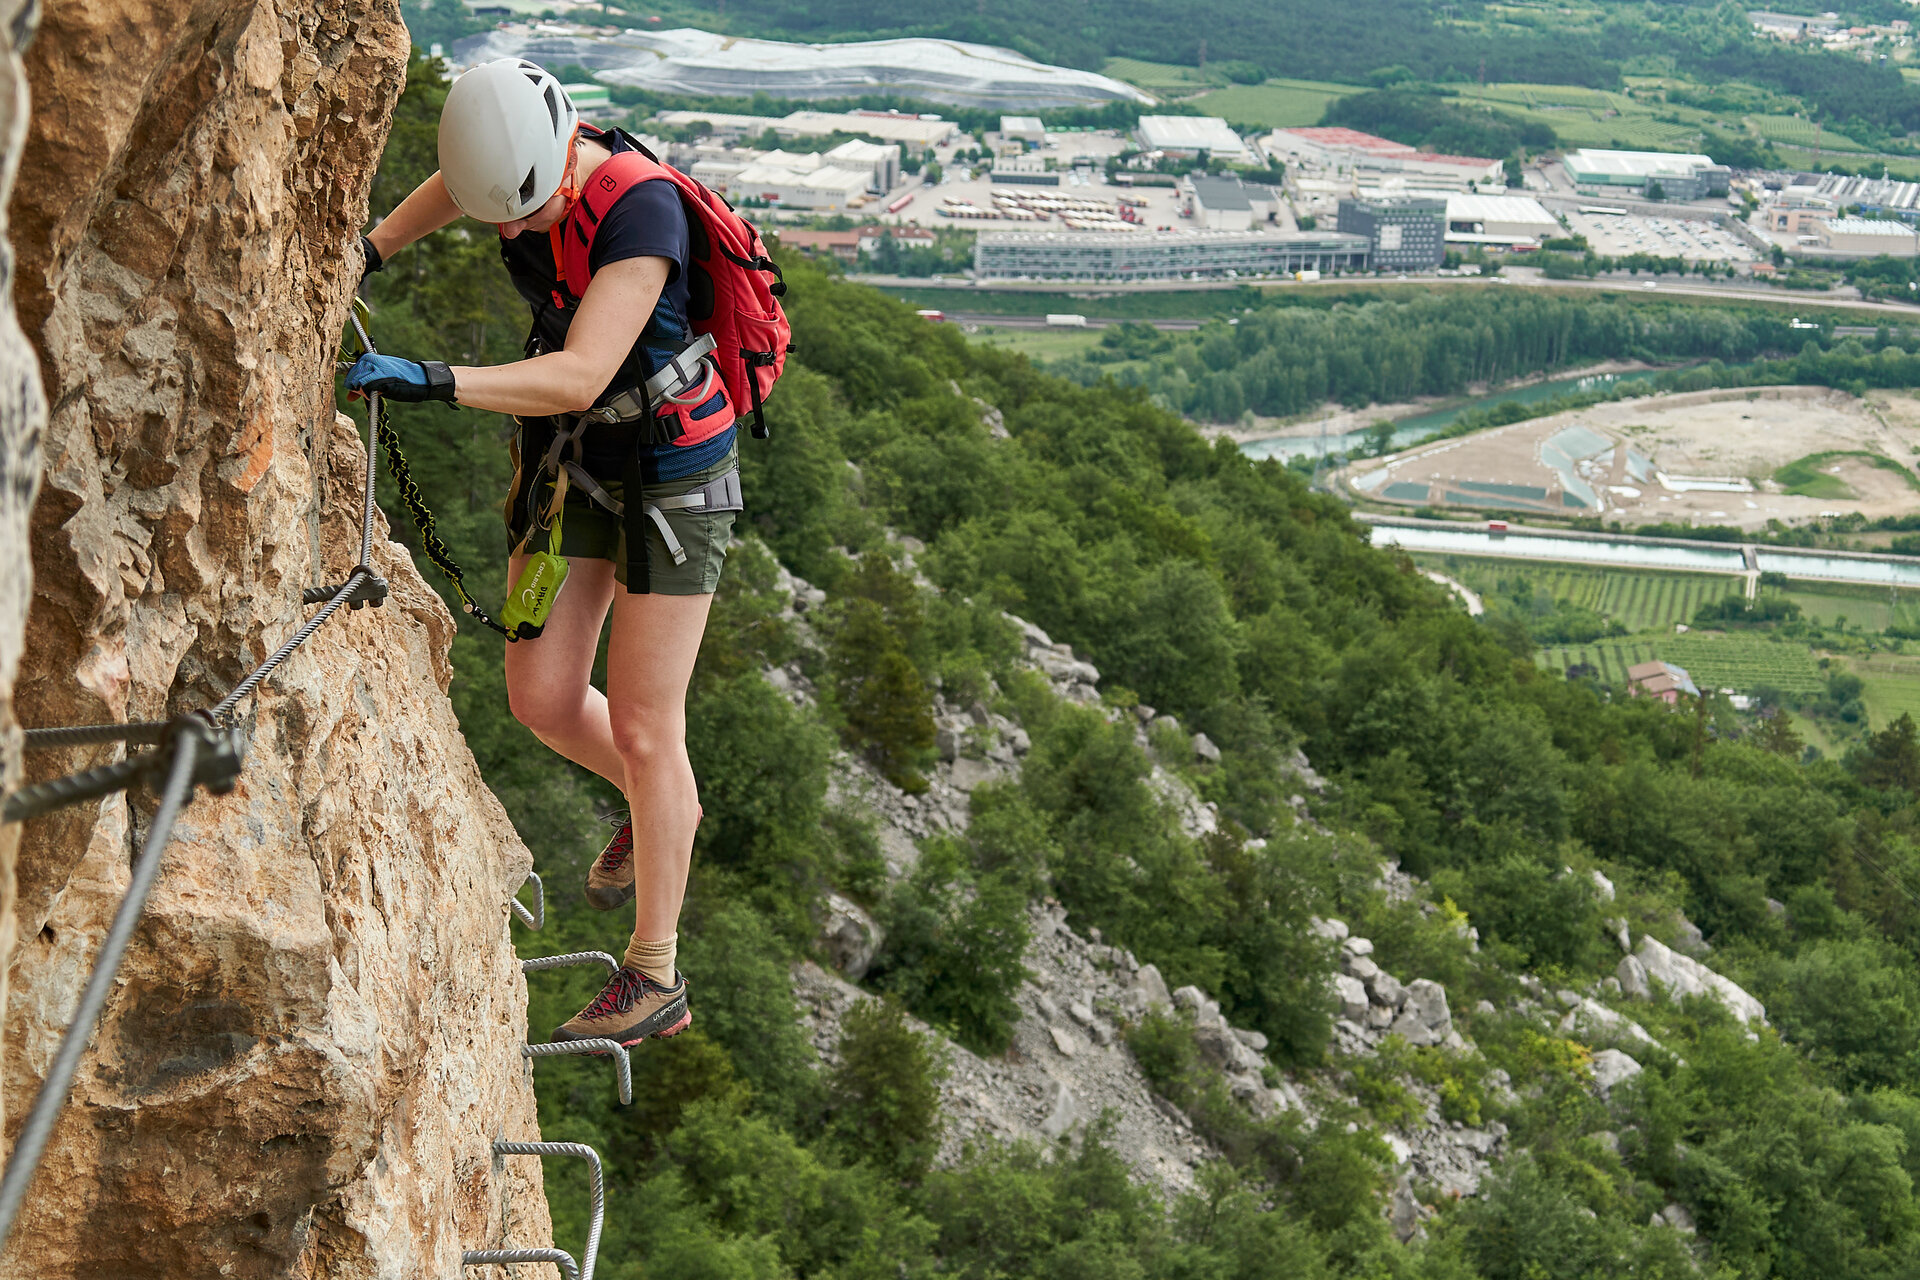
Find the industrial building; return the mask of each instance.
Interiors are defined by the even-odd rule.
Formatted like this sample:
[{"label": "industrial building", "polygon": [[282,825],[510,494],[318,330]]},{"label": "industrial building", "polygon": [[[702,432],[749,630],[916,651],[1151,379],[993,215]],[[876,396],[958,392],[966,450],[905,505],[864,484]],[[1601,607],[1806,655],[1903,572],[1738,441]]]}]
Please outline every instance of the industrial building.
[{"label": "industrial building", "polygon": [[1910,222],[1920,219],[1920,183],[1888,178],[1875,178],[1838,174],[1799,174],[1776,202],[1776,206],[1797,204],[1805,207],[1854,208],[1866,214],[1891,216]]},{"label": "industrial building", "polygon": [[1693,200],[1714,194],[1725,195],[1731,171],[1707,155],[1583,149],[1565,155],[1562,166],[1579,193],[1598,196],[1647,195],[1656,183],[1663,198],[1670,200]]},{"label": "industrial building", "polygon": [[698,123],[710,126],[716,139],[758,138],[771,128],[781,138],[817,137],[838,133],[851,133],[922,149],[944,144],[960,132],[956,123],[933,116],[874,111],[835,112],[796,111],[783,118],[684,110],[658,112],[652,122],[662,128],[681,128]]},{"label": "industrial building", "polygon": [[1193,158],[1204,152],[1210,157],[1237,163],[1253,164],[1257,161],[1252,149],[1221,118],[1190,116],[1141,116],[1135,135],[1145,150],[1183,158]]},{"label": "industrial building", "polygon": [[1449,243],[1504,245],[1530,243],[1562,234],[1563,229],[1558,219],[1534,198],[1525,196],[1449,193],[1446,197],[1446,238]]},{"label": "industrial building", "polygon": [[1254,229],[1271,221],[1281,205],[1281,197],[1272,187],[1244,183],[1239,177],[1212,177],[1196,173],[1187,180],[1191,188],[1191,208],[1195,225],[1210,230],[1240,231]]},{"label": "industrial building", "polygon": [[1368,263],[1369,244],[1363,237],[1338,233],[1182,232],[1020,232],[982,231],[975,242],[975,274],[978,279],[1038,279],[1072,281],[1110,281],[1277,276],[1312,270],[1323,274],[1363,271]]},{"label": "industrial building", "polygon": [[1465,191],[1479,185],[1505,186],[1504,163],[1495,158],[1467,157],[1422,151],[1408,145],[1355,130],[1339,127],[1276,129],[1263,143],[1268,154],[1305,170],[1327,173],[1369,187],[1395,181],[1407,187]]},{"label": "industrial building", "polygon": [[822,158],[825,163],[853,169],[866,168],[873,174],[869,189],[877,194],[883,194],[899,184],[901,172],[901,148],[895,144],[871,143],[856,139],[844,142],[825,153]]},{"label": "industrial building", "polygon": [[1044,146],[1046,139],[1046,130],[1041,118],[1032,116],[1001,116],[999,132],[1003,139]]},{"label": "industrial building", "polygon": [[1429,270],[1440,266],[1444,258],[1448,202],[1442,196],[1422,195],[1340,200],[1338,208],[1338,231],[1368,240],[1371,266],[1375,271],[1406,271]]},{"label": "industrial building", "polygon": [[[737,200],[756,199],[785,208],[800,208],[832,213],[865,205],[872,179],[871,171],[824,164],[808,168],[803,163],[820,157],[794,157],[772,151],[732,176],[731,195]],[[799,167],[781,161],[802,161]]]},{"label": "industrial building", "polygon": [[525,57],[549,67],[582,66],[603,83],[687,95],[746,98],[758,93],[789,100],[847,99],[877,93],[968,107],[1021,111],[1127,102],[1150,104],[1153,100],[1139,89],[1097,73],[1040,63],[1007,49],[946,39],[915,38],[824,44],[802,44],[741,37],[687,28],[662,31],[602,28],[546,22],[508,24],[455,42],[450,53],[459,69],[500,58]]},{"label": "industrial building", "polygon": [[609,90],[603,86],[591,83],[568,83],[561,86],[577,110],[584,114],[591,111],[608,109],[612,106]]},{"label": "industrial building", "polygon": [[1920,231],[1900,220],[1841,217],[1826,220],[1818,233],[1822,247],[1837,252],[1868,256],[1887,255],[1899,257],[1913,257],[1920,246]]},{"label": "industrial building", "polygon": [[[864,185],[855,193],[884,194],[898,184],[900,176],[900,150],[897,145],[870,143],[855,139],[847,141],[825,153],[793,153],[780,148],[771,151],[706,144],[676,144],[669,150],[670,162],[704,184],[726,195],[766,195],[766,191],[752,192],[742,189],[743,179],[769,189],[791,185],[794,175],[811,175],[830,168],[866,174]],[[816,207],[783,198],[776,202],[795,207]],[[836,191],[847,185],[837,177],[829,182]]]},{"label": "industrial building", "polygon": [[997,185],[1060,186],[1061,175],[1057,170],[1051,169],[1041,157],[1022,155],[996,158],[990,172],[990,180]]}]

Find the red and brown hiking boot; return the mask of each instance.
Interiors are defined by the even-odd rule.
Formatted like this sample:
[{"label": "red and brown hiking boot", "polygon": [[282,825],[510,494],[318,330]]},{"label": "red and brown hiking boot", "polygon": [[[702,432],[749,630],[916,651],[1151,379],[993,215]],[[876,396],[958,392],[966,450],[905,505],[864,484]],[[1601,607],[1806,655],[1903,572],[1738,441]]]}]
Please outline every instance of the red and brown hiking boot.
[{"label": "red and brown hiking boot", "polygon": [[[632,860],[633,846],[633,831],[630,813],[623,812],[609,815],[606,820],[617,828],[616,833],[590,868],[586,881],[585,896],[589,905],[598,910],[610,910],[632,900],[635,894]],[[697,811],[696,828],[704,818],[704,807]]]},{"label": "red and brown hiking boot", "polygon": [[631,818],[626,812],[610,815],[607,821],[617,827],[616,833],[590,867],[585,886],[585,898],[592,908],[603,911],[612,909],[632,900],[635,893],[632,861],[633,837]]},{"label": "red and brown hiking boot", "polygon": [[673,987],[663,987],[633,968],[621,967],[598,995],[583,1011],[555,1030],[551,1039],[556,1042],[605,1038],[629,1047],[650,1038],[671,1038],[691,1025],[687,979],[676,971]]}]

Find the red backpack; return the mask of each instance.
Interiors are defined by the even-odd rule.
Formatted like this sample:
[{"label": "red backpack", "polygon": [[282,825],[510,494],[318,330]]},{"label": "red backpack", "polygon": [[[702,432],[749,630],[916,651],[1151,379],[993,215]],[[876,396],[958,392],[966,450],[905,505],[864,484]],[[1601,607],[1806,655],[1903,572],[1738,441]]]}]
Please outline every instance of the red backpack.
[{"label": "red backpack", "polygon": [[558,232],[556,305],[576,305],[593,276],[589,261],[594,232],[607,211],[631,186],[662,178],[676,187],[688,217],[690,253],[687,269],[692,336],[711,335],[716,345],[711,357],[735,413],[710,415],[706,423],[689,422],[678,443],[691,446],[720,433],[750,406],[753,415],[752,436],[766,438],[763,404],[783,370],[792,331],[778,301],[785,291],[783,279],[755,227],[739,215],[722,196],[636,145],[636,150],[617,153],[596,168]]}]

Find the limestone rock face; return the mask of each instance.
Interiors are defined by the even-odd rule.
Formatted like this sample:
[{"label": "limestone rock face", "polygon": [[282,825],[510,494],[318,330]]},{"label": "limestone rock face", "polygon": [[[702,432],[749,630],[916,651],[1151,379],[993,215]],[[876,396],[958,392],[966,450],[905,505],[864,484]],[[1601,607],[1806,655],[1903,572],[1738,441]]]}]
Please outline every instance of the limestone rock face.
[{"label": "limestone rock face", "polygon": [[[493,1139],[538,1137],[525,1064],[525,988],[509,937],[507,898],[526,876],[530,857],[479,776],[445,696],[452,620],[381,523],[372,560],[393,591],[384,608],[341,613],[239,709],[252,746],[238,790],[188,807],[0,1267],[2,1276],[453,1277],[463,1249],[550,1243],[537,1161],[492,1156]],[[392,5],[359,0],[61,0],[25,57],[35,111],[9,213],[19,261],[12,292],[53,405],[30,536],[35,592],[13,701],[24,724],[158,719],[208,705],[307,618],[302,587],[343,578],[358,557],[359,444],[332,407],[332,359],[359,264],[354,238],[403,76],[407,37]],[[76,807],[25,826],[19,850],[19,932],[6,1017],[5,1118],[15,1127],[45,1072],[121,893],[153,801],[142,793]],[[2,557],[0,576],[0,677],[18,623],[18,556]],[[19,456],[3,317],[0,321],[0,468]],[[36,754],[35,777],[108,761],[119,748]],[[25,488],[15,468],[0,486],[0,521],[13,549]],[[0,111],[17,109],[1,56]]]},{"label": "limestone rock face", "polygon": [[[45,424],[45,408],[35,356],[18,325],[9,290],[0,287],[0,549],[25,547],[29,514],[38,486],[40,436]],[[31,36],[33,14],[28,0],[0,0],[0,282],[11,284],[13,261],[6,239],[5,203],[17,168],[27,125],[27,84],[17,45]],[[31,562],[24,554],[0,555],[0,795],[21,782],[21,754],[11,690],[21,651],[31,587]],[[0,1008],[5,1004],[7,976],[4,960],[14,948],[14,866],[19,834],[17,824],[0,825]]]}]

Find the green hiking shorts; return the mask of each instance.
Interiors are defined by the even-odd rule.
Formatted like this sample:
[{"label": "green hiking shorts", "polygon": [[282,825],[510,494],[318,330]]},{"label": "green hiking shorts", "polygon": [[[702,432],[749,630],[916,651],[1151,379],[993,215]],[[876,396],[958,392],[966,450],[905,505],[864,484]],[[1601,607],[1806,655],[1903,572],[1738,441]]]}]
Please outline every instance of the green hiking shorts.
[{"label": "green hiking shorts", "polygon": [[[647,520],[646,550],[651,592],[668,595],[713,594],[717,588],[737,512],[706,512],[681,508],[662,512],[686,554],[685,562],[676,565],[652,522]],[[609,560],[614,564],[616,582],[626,585],[628,558],[625,521],[592,500],[576,486],[569,488],[562,513],[560,554],[568,558]],[[697,473],[644,487],[644,497],[652,501],[691,492],[739,467],[737,444],[725,457]],[[508,536],[512,552],[538,553],[549,548],[549,531],[535,528],[523,549],[519,544],[523,531],[514,529],[509,515]],[[626,502],[621,481],[600,482],[614,500]]]}]

